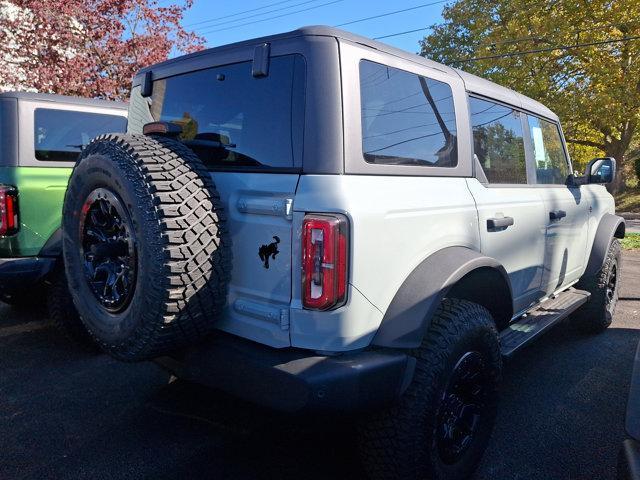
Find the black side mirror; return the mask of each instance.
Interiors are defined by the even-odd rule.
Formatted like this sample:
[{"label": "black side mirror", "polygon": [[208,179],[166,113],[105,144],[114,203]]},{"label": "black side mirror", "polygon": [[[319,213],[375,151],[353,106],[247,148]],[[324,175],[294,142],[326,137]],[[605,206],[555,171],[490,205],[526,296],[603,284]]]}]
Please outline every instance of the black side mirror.
[{"label": "black side mirror", "polygon": [[587,166],[586,175],[588,179],[588,183],[604,184],[613,182],[616,172],[616,160],[612,157],[606,157],[602,158],[597,158],[590,161]]}]

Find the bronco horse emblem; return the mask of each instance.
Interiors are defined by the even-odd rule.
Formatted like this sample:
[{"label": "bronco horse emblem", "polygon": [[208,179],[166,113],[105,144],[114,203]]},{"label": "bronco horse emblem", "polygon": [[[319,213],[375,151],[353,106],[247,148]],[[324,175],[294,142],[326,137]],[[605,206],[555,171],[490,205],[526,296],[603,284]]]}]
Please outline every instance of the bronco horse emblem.
[{"label": "bronco horse emblem", "polygon": [[275,260],[276,256],[279,252],[278,247],[280,240],[278,236],[272,236],[275,241],[267,245],[262,245],[259,249],[258,253],[260,258],[264,263],[264,268],[269,269],[269,259],[270,257]]}]

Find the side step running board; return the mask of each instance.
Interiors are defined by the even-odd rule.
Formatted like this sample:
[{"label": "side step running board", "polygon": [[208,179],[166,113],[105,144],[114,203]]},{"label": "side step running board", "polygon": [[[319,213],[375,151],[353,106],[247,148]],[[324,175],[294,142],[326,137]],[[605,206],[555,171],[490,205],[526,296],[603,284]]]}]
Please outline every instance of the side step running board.
[{"label": "side step running board", "polygon": [[501,352],[504,357],[510,357],[517,351],[530,343],[554,325],[567,317],[579,307],[588,301],[590,293],[586,291],[571,288],[545,301],[535,309],[527,313],[512,323],[504,330],[500,334]]}]

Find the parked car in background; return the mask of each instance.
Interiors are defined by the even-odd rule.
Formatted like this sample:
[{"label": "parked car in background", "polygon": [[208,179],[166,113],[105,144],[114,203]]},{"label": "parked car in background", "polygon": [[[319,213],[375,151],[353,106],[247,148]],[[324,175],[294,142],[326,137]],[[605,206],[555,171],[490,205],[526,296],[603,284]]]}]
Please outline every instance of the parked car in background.
[{"label": "parked car in background", "polygon": [[610,325],[617,301],[624,220],[615,215],[614,199],[603,186],[614,178],[616,163],[612,158],[593,159],[584,177],[574,175],[558,116],[542,104],[497,84],[374,41],[329,27],[312,27],[199,52],[146,68],[134,78],[127,133],[97,137],[85,148],[69,182],[63,213],[63,249],[70,292],[86,327],[106,352],[125,361],[155,359],[177,374],[283,411],[359,412],[359,449],[370,477],[378,479],[461,479],[473,473],[488,443],[496,416],[503,361],[569,315],[585,332],[601,332]]},{"label": "parked car in background", "polygon": [[125,131],[127,123],[127,104],[47,94],[9,92],[0,94],[0,300],[13,305],[34,304],[45,301],[51,318],[79,341],[85,339],[86,334],[68,294],[61,256],[61,223],[62,205],[69,177],[81,150],[94,137],[104,133]]},{"label": "parked car in background", "polygon": [[625,426],[628,438],[624,440],[620,455],[618,466],[618,480],[640,480],[640,346],[639,344],[635,357],[630,389],[627,406]]}]

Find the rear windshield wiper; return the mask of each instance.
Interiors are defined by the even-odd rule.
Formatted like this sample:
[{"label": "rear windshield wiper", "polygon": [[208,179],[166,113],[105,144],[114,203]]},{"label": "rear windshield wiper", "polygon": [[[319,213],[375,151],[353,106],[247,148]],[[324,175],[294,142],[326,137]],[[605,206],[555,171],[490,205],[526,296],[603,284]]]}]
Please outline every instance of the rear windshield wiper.
[{"label": "rear windshield wiper", "polygon": [[184,140],[181,142],[190,147],[216,148],[230,149],[238,147],[235,143],[223,143],[218,141],[202,139],[193,139],[191,140]]}]

